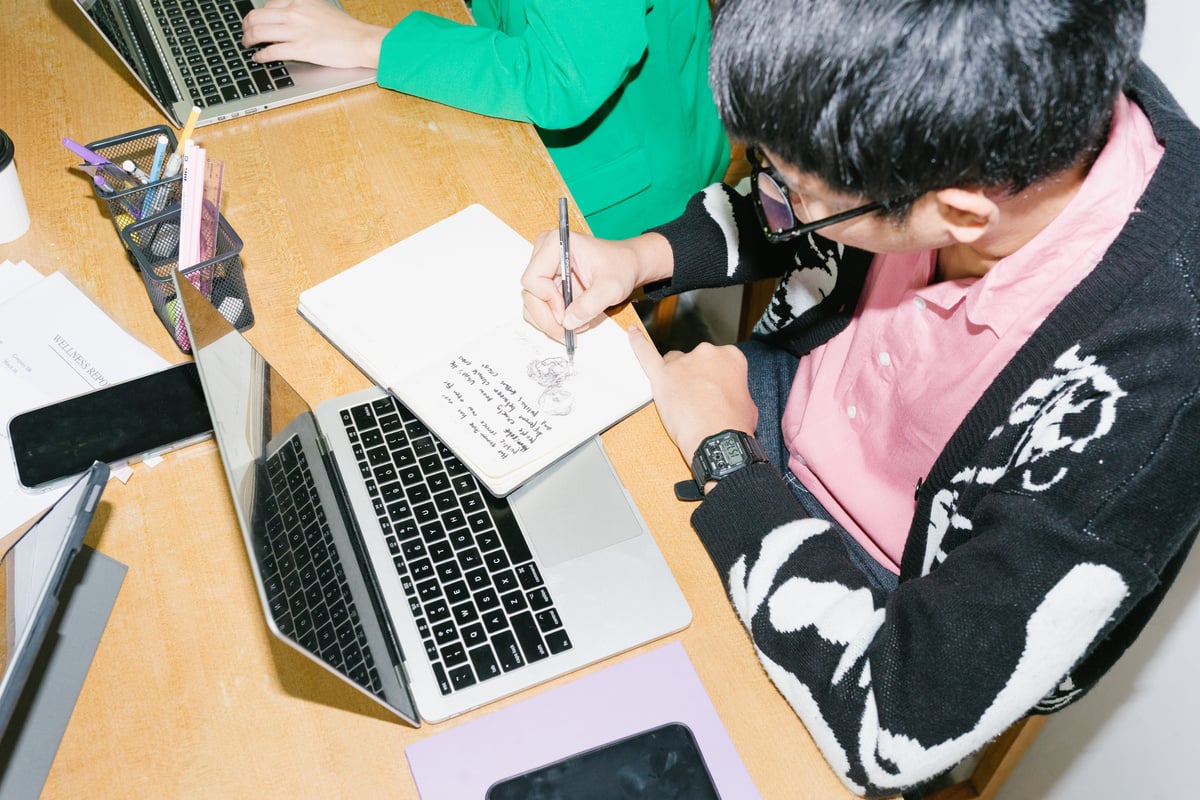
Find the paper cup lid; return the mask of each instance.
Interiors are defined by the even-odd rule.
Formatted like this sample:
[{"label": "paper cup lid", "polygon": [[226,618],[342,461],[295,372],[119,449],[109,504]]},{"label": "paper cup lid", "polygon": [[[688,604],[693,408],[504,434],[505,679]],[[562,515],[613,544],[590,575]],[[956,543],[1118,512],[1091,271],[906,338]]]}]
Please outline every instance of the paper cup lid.
[{"label": "paper cup lid", "polygon": [[2,130],[0,130],[0,171],[6,169],[13,159],[15,149],[11,138]]}]

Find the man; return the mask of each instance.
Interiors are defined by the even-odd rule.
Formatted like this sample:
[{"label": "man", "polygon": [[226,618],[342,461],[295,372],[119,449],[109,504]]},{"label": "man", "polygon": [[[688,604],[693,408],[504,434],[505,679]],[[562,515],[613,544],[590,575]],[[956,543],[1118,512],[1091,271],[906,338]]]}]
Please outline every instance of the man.
[{"label": "man", "polygon": [[578,291],[567,310],[555,290],[552,242],[537,248],[523,279],[527,318],[553,336],[577,329],[642,285],[652,296],[779,275],[779,287],[752,340],[737,347],[705,347],[661,357],[634,331],[630,338],[649,376],[663,425],[693,468],[700,503],[692,518],[768,673],[848,787],[867,796],[915,793],[1027,714],[1052,712],[1083,696],[1141,630],[1181,565],[1200,525],[1200,280],[1200,133],[1137,58],[1145,10],[1142,0],[1012,0],[1008,2],[825,0],[726,0],[716,13],[710,75],[720,112],[732,136],[747,143],[754,168],[749,196],[715,186],[693,199],[682,218],[629,241],[571,240]]}]

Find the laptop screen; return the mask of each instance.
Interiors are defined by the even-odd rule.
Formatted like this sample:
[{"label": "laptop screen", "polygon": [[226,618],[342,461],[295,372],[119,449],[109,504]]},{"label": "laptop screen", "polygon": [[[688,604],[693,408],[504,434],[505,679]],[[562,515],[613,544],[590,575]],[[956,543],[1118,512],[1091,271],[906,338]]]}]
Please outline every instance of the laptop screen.
[{"label": "laptop screen", "polygon": [[173,102],[179,99],[172,87],[170,79],[158,60],[154,41],[146,24],[136,8],[128,4],[128,0],[78,0],[78,5],[86,12],[97,29],[162,106],[169,108]]},{"label": "laptop screen", "polygon": [[0,597],[4,602],[0,622],[0,732],[6,728],[49,627],[57,605],[57,592],[70,561],[81,545],[109,472],[107,466],[97,463],[80,477],[52,507],[38,518],[0,540],[4,551],[0,558]]},{"label": "laptop screen", "polygon": [[343,506],[311,407],[188,281],[175,276],[220,452],[268,624],[277,636],[407,718],[415,718],[411,697],[394,667],[401,661],[361,548],[358,534]]}]

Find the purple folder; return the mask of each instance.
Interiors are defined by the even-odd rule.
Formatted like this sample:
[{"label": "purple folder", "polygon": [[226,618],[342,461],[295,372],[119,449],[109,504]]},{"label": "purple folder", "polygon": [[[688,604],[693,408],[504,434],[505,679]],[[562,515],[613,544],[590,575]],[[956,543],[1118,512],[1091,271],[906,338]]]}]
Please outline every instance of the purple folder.
[{"label": "purple folder", "polygon": [[498,780],[668,722],[682,722],[692,730],[720,796],[738,800],[761,798],[736,750],[681,643],[673,642],[432,736],[406,748],[407,758],[422,800],[481,800],[489,786]]}]

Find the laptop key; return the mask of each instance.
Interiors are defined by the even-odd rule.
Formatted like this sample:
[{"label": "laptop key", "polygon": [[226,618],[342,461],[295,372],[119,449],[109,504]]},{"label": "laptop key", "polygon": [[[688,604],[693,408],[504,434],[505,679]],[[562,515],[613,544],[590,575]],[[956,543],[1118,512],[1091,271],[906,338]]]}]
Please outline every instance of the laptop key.
[{"label": "laptop key", "polygon": [[501,598],[504,609],[510,614],[514,614],[527,608],[528,604],[523,593],[519,591],[514,591],[505,595]]},{"label": "laptop key", "polygon": [[484,562],[478,550],[473,547],[469,547],[458,552],[458,560],[464,570],[471,570],[481,566]]},{"label": "laptop key", "polygon": [[537,629],[532,614],[525,611],[512,616],[511,621],[519,644],[527,662],[533,662],[549,657],[549,652]]},{"label": "laptop key", "polygon": [[450,679],[446,677],[446,670],[438,663],[433,663],[433,677],[438,683],[438,691],[447,694],[455,690],[450,685]]},{"label": "laptop key", "polygon": [[452,621],[447,620],[433,624],[433,632],[434,640],[440,645],[445,645],[456,639],[457,635],[457,628]]},{"label": "laptop key", "polygon": [[482,611],[487,611],[499,607],[500,601],[498,596],[495,590],[489,587],[478,592],[475,596],[475,602],[477,607]]},{"label": "laptop key", "polygon": [[[463,643],[469,650],[482,644],[486,641],[485,636],[485,630],[482,624],[475,623],[462,628],[461,633]],[[476,666],[476,672],[482,676],[480,670]]]},{"label": "laptop key", "polygon": [[482,620],[487,631],[492,634],[497,633],[507,628],[508,623],[507,616],[497,608],[483,613]]},{"label": "laptop key", "polygon": [[501,671],[497,660],[490,646],[484,644],[469,651],[470,660],[480,681],[501,675]]},{"label": "laptop key", "polygon": [[467,658],[466,650],[461,642],[455,641],[446,645],[441,648],[441,661],[448,667],[453,667],[466,662]]},{"label": "laptop key", "polygon": [[427,602],[441,597],[442,592],[441,587],[437,580],[431,580],[420,582],[417,586],[418,595],[422,602]]},{"label": "laptop key", "polygon": [[535,611],[539,611],[548,607],[553,603],[546,587],[541,587],[533,591],[526,593],[531,607]]},{"label": "laptop key", "polygon": [[470,595],[465,581],[458,580],[444,586],[445,599],[452,604],[456,604],[468,600]]},{"label": "laptop key", "polygon": [[457,605],[452,608],[454,618],[459,625],[464,625],[476,621],[479,617],[478,610],[470,602]]},{"label": "laptop key", "polygon": [[550,608],[539,612],[535,616],[536,620],[541,631],[546,632],[558,628],[562,626],[561,620],[556,609]]},{"label": "laptop key", "polygon": [[475,684],[476,680],[469,666],[464,666],[450,670],[450,680],[454,689],[459,690]]},{"label": "laptop key", "polygon": [[511,631],[504,631],[494,637],[493,642],[498,660],[502,670],[507,672],[522,666],[526,663],[515,636]]},{"label": "laptop key", "polygon": [[546,634],[546,641],[551,653],[554,654],[560,653],[571,648],[572,644],[565,630],[560,629]]},{"label": "laptop key", "polygon": [[529,590],[542,585],[544,581],[535,563],[529,562],[515,567],[515,573],[520,582],[523,589]]},{"label": "laptop key", "polygon": [[518,588],[518,583],[514,572],[510,570],[504,570],[493,575],[493,580],[498,591],[502,594],[514,590]]},{"label": "laptop key", "polygon": [[448,603],[443,599],[437,599],[429,603],[424,606],[425,613],[431,623],[435,623],[440,622],[449,618],[451,613]]}]

